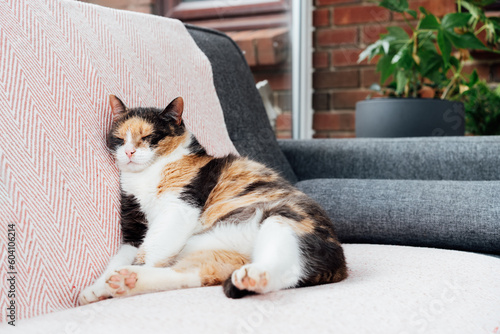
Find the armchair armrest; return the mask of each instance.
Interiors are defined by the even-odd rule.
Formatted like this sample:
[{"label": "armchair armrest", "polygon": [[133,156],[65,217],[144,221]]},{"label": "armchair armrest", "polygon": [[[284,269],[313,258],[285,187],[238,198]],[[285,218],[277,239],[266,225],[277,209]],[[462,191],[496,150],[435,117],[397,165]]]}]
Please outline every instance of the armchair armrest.
[{"label": "armchair armrest", "polygon": [[323,178],[374,179],[452,180],[500,180],[500,136],[477,137],[431,137],[409,138],[375,138],[336,139],[292,140],[280,140],[279,144],[299,180]]}]

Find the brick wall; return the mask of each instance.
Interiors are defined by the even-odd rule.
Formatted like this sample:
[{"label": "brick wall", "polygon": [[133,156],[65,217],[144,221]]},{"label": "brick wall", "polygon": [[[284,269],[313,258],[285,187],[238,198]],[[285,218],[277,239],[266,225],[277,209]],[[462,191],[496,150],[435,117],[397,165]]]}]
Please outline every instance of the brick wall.
[{"label": "brick wall", "polygon": [[[313,126],[316,138],[331,138],[354,137],[355,133],[355,106],[356,102],[364,99],[371,93],[369,89],[372,83],[378,82],[379,77],[375,71],[375,60],[370,65],[366,61],[361,64],[357,64],[358,55],[365,47],[379,38],[379,34],[386,32],[385,27],[396,25],[406,27],[400,14],[395,15],[371,2],[359,0],[315,0],[315,9],[313,15],[314,34],[313,75],[313,107],[314,111]],[[469,72],[476,68],[481,77],[490,81],[500,81],[500,64],[497,57],[493,58],[489,55],[477,54],[475,59],[481,59],[468,65]],[[410,6],[415,10],[421,5],[438,16],[455,11],[455,0],[410,0]]]}]

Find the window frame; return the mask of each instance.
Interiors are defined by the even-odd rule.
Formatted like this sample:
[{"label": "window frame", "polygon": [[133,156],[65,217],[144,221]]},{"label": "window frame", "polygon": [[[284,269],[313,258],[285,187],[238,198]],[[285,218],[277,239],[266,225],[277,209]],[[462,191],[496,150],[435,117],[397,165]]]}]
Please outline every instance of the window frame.
[{"label": "window frame", "polygon": [[155,14],[168,17],[175,18],[187,23],[197,24],[211,28],[222,30],[239,30],[264,28],[286,26],[289,20],[287,14],[291,8],[291,0],[248,0],[242,3],[236,3],[235,1],[221,0],[216,0],[185,2],[181,0],[156,0]]}]

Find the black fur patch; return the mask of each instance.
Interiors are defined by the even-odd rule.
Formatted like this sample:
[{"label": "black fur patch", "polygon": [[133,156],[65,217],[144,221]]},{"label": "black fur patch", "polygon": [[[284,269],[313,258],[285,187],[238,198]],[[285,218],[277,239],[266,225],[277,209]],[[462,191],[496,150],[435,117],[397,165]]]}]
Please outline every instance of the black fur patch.
[{"label": "black fur patch", "polygon": [[180,199],[197,208],[203,208],[211,192],[216,185],[223,170],[237,158],[232,155],[226,156],[228,157],[214,159],[201,168],[198,173],[184,189],[180,196]]},{"label": "black fur patch", "polygon": [[230,276],[223,284],[223,290],[225,294],[228,298],[237,299],[239,299],[248,295],[252,295],[256,293],[255,292],[246,290],[241,290],[239,289],[235,286],[234,285],[231,280]]},{"label": "black fur patch", "polygon": [[282,205],[277,207],[265,210],[264,213],[262,220],[264,220],[272,216],[281,216],[298,222],[302,221],[305,217],[295,211],[290,207],[287,205]]},{"label": "black fur patch", "polygon": [[344,278],[343,273],[346,275],[346,265],[343,250],[339,243],[322,239],[320,231],[315,230],[314,232],[300,237],[299,242],[299,248],[304,257],[305,261],[304,265],[307,269],[308,273],[308,277],[303,278],[298,284],[298,286],[307,286],[325,283],[329,283],[334,281],[333,277],[339,277]]},{"label": "black fur patch", "polygon": [[238,196],[244,196],[250,193],[255,192],[263,193],[277,189],[282,190],[292,190],[293,188],[288,182],[282,179],[279,179],[275,181],[261,181],[263,180],[253,182],[246,187]]},{"label": "black fur patch", "polygon": [[147,230],[147,221],[145,216],[140,207],[139,203],[133,195],[125,195],[122,190],[121,197],[121,218],[122,240],[123,243],[138,247],[142,244],[144,238]]},{"label": "black fur patch", "polygon": [[192,141],[189,146],[188,148],[191,153],[197,156],[203,156],[207,154],[206,151],[201,145],[195,137],[192,137]]}]

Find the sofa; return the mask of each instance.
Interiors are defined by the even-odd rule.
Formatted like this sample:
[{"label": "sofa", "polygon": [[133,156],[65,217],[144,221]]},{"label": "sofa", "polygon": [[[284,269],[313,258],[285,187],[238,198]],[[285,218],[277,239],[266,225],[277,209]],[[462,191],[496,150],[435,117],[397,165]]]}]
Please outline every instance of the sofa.
[{"label": "sofa", "polygon": [[[349,278],[339,283],[282,291],[235,300],[226,298],[220,286],[171,291],[103,301],[84,306],[78,306],[19,320],[14,327],[2,324],[2,332],[29,333],[134,333],[138,332],[207,333],[499,333],[500,324],[500,137],[446,137],[370,139],[276,140],[244,56],[232,40],[222,33],[186,24],[187,31],[211,63],[213,82],[223,113],[229,137],[240,154],[264,163],[280,172],[284,177],[322,205],[329,215],[343,244],[349,269]],[[27,294],[37,294],[36,290],[27,288]],[[104,265],[111,254],[103,254]],[[104,269],[101,264],[94,276]]]}]

